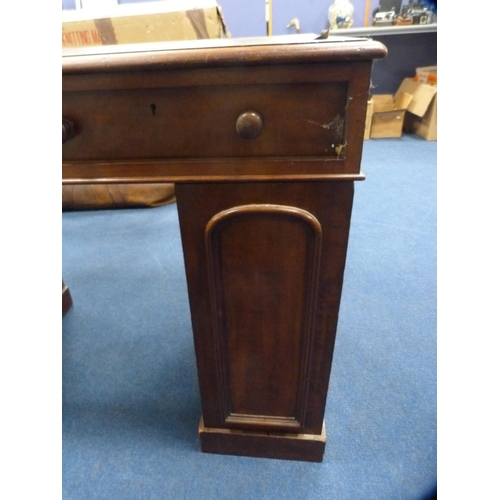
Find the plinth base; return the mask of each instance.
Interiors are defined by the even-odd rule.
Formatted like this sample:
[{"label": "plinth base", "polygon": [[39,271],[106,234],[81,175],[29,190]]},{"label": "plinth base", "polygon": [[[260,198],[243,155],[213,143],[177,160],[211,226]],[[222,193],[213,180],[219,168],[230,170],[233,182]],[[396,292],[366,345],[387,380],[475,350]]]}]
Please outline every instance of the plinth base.
[{"label": "plinth base", "polygon": [[322,462],[326,441],[326,431],[324,423],[321,435],[309,434],[271,433],[244,431],[205,427],[202,416],[198,429],[202,452],[210,453],[292,460],[315,462]]}]

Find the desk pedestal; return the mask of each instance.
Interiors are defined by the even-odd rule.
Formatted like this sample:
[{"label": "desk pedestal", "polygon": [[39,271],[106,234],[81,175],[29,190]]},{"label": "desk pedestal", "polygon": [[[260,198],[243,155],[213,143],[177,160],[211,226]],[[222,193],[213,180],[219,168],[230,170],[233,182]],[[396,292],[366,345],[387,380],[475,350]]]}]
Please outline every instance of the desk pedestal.
[{"label": "desk pedestal", "polygon": [[323,420],[333,352],[348,238],[353,195],[353,181],[291,182],[189,183],[177,185],[176,191],[187,277],[203,415],[199,429],[202,451],[264,457],[321,461],[326,440]]}]

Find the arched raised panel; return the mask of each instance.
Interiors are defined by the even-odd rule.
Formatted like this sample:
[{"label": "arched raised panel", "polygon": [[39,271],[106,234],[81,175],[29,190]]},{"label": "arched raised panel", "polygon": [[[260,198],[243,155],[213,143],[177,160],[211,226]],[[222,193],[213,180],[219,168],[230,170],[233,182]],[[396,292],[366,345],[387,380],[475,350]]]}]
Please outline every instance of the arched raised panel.
[{"label": "arched raised panel", "polygon": [[284,205],[253,204],[234,207],[216,214],[206,226],[205,235],[217,373],[216,383],[222,423],[227,426],[299,431],[304,424],[307,405],[308,384],[313,341],[322,235],[321,225],[313,214],[301,209]]}]

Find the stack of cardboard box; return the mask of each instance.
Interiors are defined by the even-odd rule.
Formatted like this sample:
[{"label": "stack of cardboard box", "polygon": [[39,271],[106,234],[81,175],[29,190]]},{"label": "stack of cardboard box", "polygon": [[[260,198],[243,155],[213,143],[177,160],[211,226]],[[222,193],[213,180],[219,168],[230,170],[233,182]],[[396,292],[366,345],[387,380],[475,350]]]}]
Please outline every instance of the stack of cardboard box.
[{"label": "stack of cardboard box", "polygon": [[374,138],[394,138],[401,137],[403,131],[416,134],[425,139],[432,141],[437,140],[437,67],[431,67],[417,68],[414,77],[404,79],[394,96],[388,94],[371,96],[368,103],[365,127],[365,139]]},{"label": "stack of cardboard box", "polygon": [[408,108],[409,112],[405,118],[404,127],[405,132],[417,134],[427,140],[433,141],[437,139],[437,66],[431,67],[417,68],[415,76],[413,80],[405,79],[402,85],[406,85],[403,91],[412,92],[413,98]]}]

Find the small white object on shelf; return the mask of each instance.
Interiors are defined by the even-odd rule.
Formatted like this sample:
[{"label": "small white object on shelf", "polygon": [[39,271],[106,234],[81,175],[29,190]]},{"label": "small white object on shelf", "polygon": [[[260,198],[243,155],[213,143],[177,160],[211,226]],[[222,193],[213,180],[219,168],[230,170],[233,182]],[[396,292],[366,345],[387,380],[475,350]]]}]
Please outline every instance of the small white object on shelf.
[{"label": "small white object on shelf", "polygon": [[335,0],[329,8],[328,13],[328,18],[330,25],[330,29],[343,29],[350,28],[353,23],[353,17],[354,7],[352,3],[348,0]]}]

